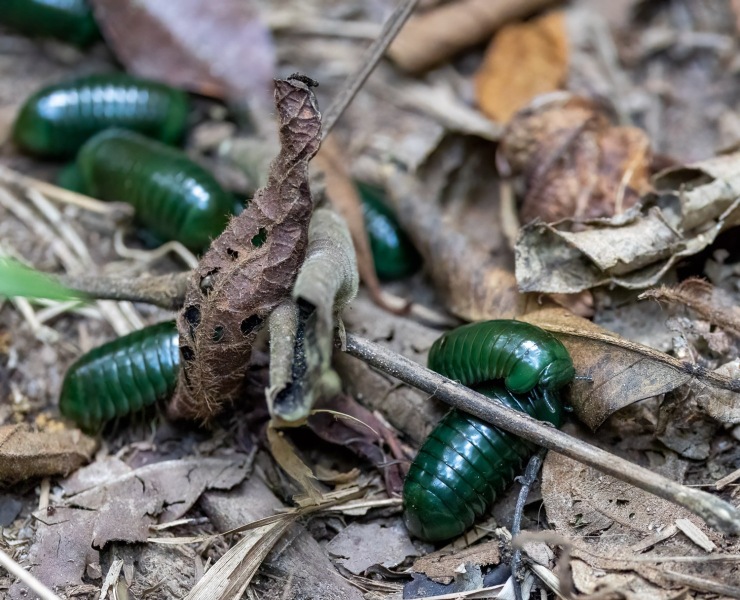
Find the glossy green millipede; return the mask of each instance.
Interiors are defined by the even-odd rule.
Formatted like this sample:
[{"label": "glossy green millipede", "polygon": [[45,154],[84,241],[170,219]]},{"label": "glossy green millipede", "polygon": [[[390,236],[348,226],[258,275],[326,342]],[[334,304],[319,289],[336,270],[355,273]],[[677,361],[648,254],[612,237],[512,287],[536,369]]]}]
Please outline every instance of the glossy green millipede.
[{"label": "glossy green millipede", "polygon": [[0,9],[0,22],[21,32],[30,35],[44,37],[53,37],[81,47],[89,44],[99,37],[98,29],[91,10],[87,0],[3,0]]},{"label": "glossy green millipede", "polygon": [[[409,471],[403,490],[404,516],[409,531],[419,538],[431,541],[442,541],[461,534],[488,511],[493,502],[511,483],[534,449],[534,445],[468,414],[453,409],[437,426],[422,446]],[[465,325],[445,334],[434,343],[429,353],[428,364],[431,369],[472,388],[498,402],[558,427],[562,422],[563,411],[558,390],[575,377],[572,361],[564,346],[552,335],[539,328],[519,321],[498,320]]]},{"label": "glossy green millipede", "polygon": [[98,432],[107,421],[133,413],[170,397],[174,391],[180,366],[179,337],[174,322],[169,321],[147,327],[116,339],[92,350],[81,357],[68,369],[63,382],[59,404],[61,413],[87,432]]},{"label": "glossy green millipede", "polygon": [[156,82],[144,80],[119,73],[89,76],[43,88],[28,99],[22,108],[13,128],[13,139],[21,149],[41,157],[60,158],[73,156],[85,141],[100,131],[113,127],[118,127],[135,131],[166,143],[177,143],[184,135],[189,109],[189,100],[186,93]]},{"label": "glossy green millipede", "polygon": [[176,240],[197,253],[207,247],[211,240],[222,233],[234,208],[233,197],[223,189],[209,172],[188,158],[183,152],[130,131],[110,129],[98,134],[85,143],[78,154],[77,165],[84,189],[91,195],[104,200],[115,200],[128,202],[135,207],[136,220],[160,240]]},{"label": "glossy green millipede", "polygon": [[422,261],[421,257],[406,234],[401,227],[393,213],[383,201],[383,192],[380,188],[359,182],[358,189],[362,200],[364,219],[377,274],[380,279],[386,281],[398,279],[409,276],[419,269]]}]

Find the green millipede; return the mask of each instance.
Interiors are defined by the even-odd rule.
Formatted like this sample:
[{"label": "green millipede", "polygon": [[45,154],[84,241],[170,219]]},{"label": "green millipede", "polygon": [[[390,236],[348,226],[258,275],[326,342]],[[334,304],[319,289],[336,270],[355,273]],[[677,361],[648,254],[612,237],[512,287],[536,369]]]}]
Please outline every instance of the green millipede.
[{"label": "green millipede", "polygon": [[180,366],[179,337],[174,322],[169,321],[147,327],[97,347],[79,358],[66,372],[62,387],[59,404],[61,413],[87,432],[98,432],[107,421],[133,413],[170,397],[174,391]]},{"label": "green millipede", "polygon": [[421,265],[421,257],[406,234],[401,227],[393,213],[383,201],[383,193],[382,189],[358,181],[357,185],[362,201],[364,219],[377,274],[380,279],[388,281],[406,277],[417,271]]},{"label": "green millipede", "polygon": [[[408,473],[403,490],[404,518],[410,532],[421,539],[439,541],[460,535],[488,510],[497,497],[508,487],[533,451],[534,445],[477,418],[454,409],[445,416],[423,444]],[[555,337],[539,328],[519,321],[499,320],[466,325],[447,333],[435,342],[429,354],[428,364],[430,368],[451,379],[455,379],[498,402],[558,427],[562,422],[563,410],[558,390],[575,376],[573,365],[568,352]]]},{"label": "green millipede", "polygon": [[121,73],[88,76],[44,88],[32,95],[24,104],[14,125],[13,140],[23,150],[42,157],[57,158],[71,157],[93,135],[108,128],[117,127],[136,131],[163,142],[173,144],[179,142],[185,131],[189,109],[189,100],[186,93],[157,82],[137,78]]},{"label": "green millipede", "polygon": [[83,47],[99,38],[99,32],[91,10],[87,0],[3,0],[0,12],[0,22],[28,35],[56,38],[78,46]]},{"label": "green millipede", "polygon": [[197,253],[207,247],[211,240],[222,233],[234,208],[234,201],[209,172],[188,158],[183,152],[130,131],[110,129],[98,134],[85,143],[78,154],[77,165],[84,189],[91,195],[104,200],[115,200],[128,202],[135,207],[136,220],[161,240],[176,240]]}]

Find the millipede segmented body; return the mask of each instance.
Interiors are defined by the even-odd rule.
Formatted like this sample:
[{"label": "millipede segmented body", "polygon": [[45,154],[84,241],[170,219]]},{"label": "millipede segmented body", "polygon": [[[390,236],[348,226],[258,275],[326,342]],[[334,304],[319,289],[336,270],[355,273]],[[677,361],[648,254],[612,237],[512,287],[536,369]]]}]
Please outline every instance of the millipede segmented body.
[{"label": "millipede segmented body", "polygon": [[96,40],[99,36],[98,28],[87,0],[2,0],[0,7],[0,23],[8,26],[28,35],[56,38],[81,47],[85,46]]},{"label": "millipede segmented body", "polygon": [[[507,489],[532,453],[534,446],[518,437],[495,427],[475,417],[454,409],[444,417],[423,444],[410,469],[404,484],[403,495],[405,522],[410,532],[417,537],[430,541],[441,541],[460,535],[488,511],[495,500]],[[559,427],[562,419],[562,409],[559,402],[547,402],[540,391],[535,389],[524,395],[514,395],[501,385],[487,384],[474,388],[493,400]]]},{"label": "millipede segmented body", "polygon": [[461,326],[445,334],[435,342],[429,352],[428,368],[471,387],[481,382],[502,379],[509,390],[515,393],[525,393],[537,386],[550,390],[556,390],[572,380],[575,374],[572,360],[565,347],[555,336],[536,326],[516,320],[491,320]]},{"label": "millipede segmented body", "polygon": [[147,327],[116,339],[92,350],[78,359],[68,370],[65,376],[60,397],[60,412],[85,431],[96,432],[108,421],[131,414],[171,396],[175,387],[180,366],[179,337],[174,322],[169,321]]},{"label": "millipede segmented body", "polygon": [[103,75],[93,75],[46,87],[30,97],[23,106],[14,126],[13,139],[21,149],[41,157],[60,158],[73,156],[86,140],[101,131],[113,127],[136,131],[163,142],[173,144],[179,142],[185,131],[189,109],[189,100],[186,93],[156,82],[135,78],[125,74],[116,73]]},{"label": "millipede segmented body", "polygon": [[[511,483],[533,451],[533,445],[511,434],[463,412],[452,410],[437,426],[422,446],[409,471],[403,490],[404,516],[409,531],[419,538],[431,541],[442,541],[461,534],[488,511],[493,502]],[[574,378],[573,363],[565,347],[554,336],[535,326],[512,320],[494,320],[466,325],[446,333],[433,344],[428,357],[429,368],[472,388],[495,401],[557,427],[561,425],[563,411],[559,396],[559,389]]]},{"label": "millipede segmented body", "polygon": [[387,205],[382,200],[383,193],[381,189],[364,183],[358,183],[358,189],[361,196],[366,230],[368,234],[376,271],[379,278],[386,281],[398,279],[409,276],[419,269],[422,262],[421,257]]},{"label": "millipede segmented body", "polygon": [[77,159],[80,176],[87,193],[103,200],[124,201],[134,206],[137,221],[162,241],[177,240],[196,253],[207,247],[211,240],[223,232],[234,206],[232,196],[224,191],[212,175],[205,169],[188,158],[183,152],[130,131],[110,129],[93,136],[81,149]]}]

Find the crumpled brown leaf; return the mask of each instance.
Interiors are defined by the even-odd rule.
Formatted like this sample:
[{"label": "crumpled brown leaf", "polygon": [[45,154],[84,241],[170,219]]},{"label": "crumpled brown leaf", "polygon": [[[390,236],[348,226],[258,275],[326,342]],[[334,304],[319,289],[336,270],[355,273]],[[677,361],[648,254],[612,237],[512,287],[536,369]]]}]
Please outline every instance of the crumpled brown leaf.
[{"label": "crumpled brown leaf", "polygon": [[514,23],[504,26],[496,33],[487,50],[482,64],[475,75],[476,97],[481,110],[494,121],[507,122],[515,112],[522,108],[537,95],[559,89],[567,78],[569,59],[569,44],[563,11],[555,11],[521,23]]},{"label": "crumpled brown leaf", "polygon": [[601,104],[586,98],[561,93],[541,96],[514,116],[504,132],[497,155],[500,171],[521,179],[522,201],[519,218],[525,223],[537,218],[549,223],[565,218],[590,219],[620,214],[632,206],[650,189],[648,180],[651,160],[650,142],[645,132],[637,128],[613,126],[611,113]]},{"label": "crumpled brown leaf", "polygon": [[275,80],[275,96],[280,128],[281,151],[272,164],[267,185],[258,191],[248,206],[239,216],[232,218],[224,233],[214,241],[193,272],[186,295],[184,307],[177,319],[183,363],[177,389],[170,407],[172,416],[206,421],[216,414],[226,402],[233,401],[239,394],[253,343],[258,331],[272,310],[289,296],[299,268],[303,261],[308,241],[308,228],[313,205],[308,183],[308,162],[319,148],[321,119],[313,92],[302,80]]},{"label": "crumpled brown leaf", "polygon": [[584,319],[558,308],[550,308],[528,314],[521,319],[550,331],[566,346],[573,360],[577,375],[588,377],[592,380],[576,380],[571,385],[571,401],[578,418],[594,430],[614,412],[637,401],[666,393],[694,379],[707,386],[732,393],[737,399],[740,391],[740,381],[711,372],[697,365],[682,361],[648,347],[622,338]]},{"label": "crumpled brown leaf", "polygon": [[221,0],[217,2],[204,2],[200,0],[180,0],[176,2],[161,2],[154,0],[91,0],[96,20],[117,57],[130,72],[202,94],[235,101],[255,104],[263,109],[269,109],[271,82],[275,69],[275,51],[269,31],[260,18],[253,4],[236,0]]},{"label": "crumpled brown leaf", "polygon": [[414,571],[425,574],[431,579],[439,583],[448,584],[454,580],[459,571],[459,567],[466,563],[472,563],[481,566],[485,566],[499,564],[501,559],[500,544],[499,540],[491,540],[451,552],[445,548],[426,555],[416,560],[413,566]]},{"label": "crumpled brown leaf", "polygon": [[5,425],[0,428],[0,482],[11,483],[41,477],[57,475],[66,475],[90,461],[98,446],[97,440],[84,434],[78,430],[60,429],[56,430],[34,431],[24,425]]},{"label": "crumpled brown leaf", "polygon": [[324,488],[317,482],[317,478],[309,466],[307,466],[297,452],[291,441],[285,437],[285,433],[276,429],[271,422],[267,429],[267,438],[273,458],[288,475],[297,482],[308,498],[311,504],[319,505],[324,494]]},{"label": "crumpled brown leaf", "polygon": [[524,227],[517,242],[516,275],[521,291],[540,292],[576,292],[606,284],[613,284],[632,289],[639,289],[655,285],[681,259],[695,254],[712,244],[721,232],[740,224],[740,151],[668,170],[652,179],[656,192],[643,196],[643,205],[611,218],[585,222],[575,222],[567,219],[555,224],[534,223]]},{"label": "crumpled brown leaf", "polygon": [[[633,579],[638,579],[634,574],[658,587],[672,589],[691,584],[684,576],[698,576],[706,582],[738,586],[740,579],[722,563],[701,560],[707,553],[674,528],[672,538],[661,538],[660,532],[672,527],[678,519],[687,519],[716,544],[724,546],[722,552],[737,553],[737,541],[726,540],[686,510],[559,454],[549,452],[543,468],[542,494],[549,521],[556,531],[566,536],[572,544],[573,580],[579,590],[586,593],[593,592],[593,571],[625,573]],[[664,556],[693,556],[699,559],[694,562],[659,562]],[[635,595],[628,585],[627,598],[647,597]],[[656,558],[655,562],[648,561],[649,557]]]}]

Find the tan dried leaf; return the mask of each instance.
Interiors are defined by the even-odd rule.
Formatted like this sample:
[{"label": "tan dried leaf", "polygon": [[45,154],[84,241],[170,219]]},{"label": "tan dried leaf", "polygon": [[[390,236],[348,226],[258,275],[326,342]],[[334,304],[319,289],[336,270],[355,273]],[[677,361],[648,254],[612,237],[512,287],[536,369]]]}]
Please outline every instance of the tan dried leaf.
[{"label": "tan dried leaf", "polygon": [[315,98],[309,87],[299,80],[275,80],[275,95],[280,131],[281,150],[272,164],[267,185],[259,190],[245,211],[232,219],[224,233],[214,241],[191,276],[184,306],[177,319],[183,363],[178,386],[169,410],[174,416],[206,421],[219,412],[223,404],[236,398],[242,385],[253,343],[259,329],[272,310],[289,296],[299,268],[304,258],[308,240],[308,228],[313,205],[308,183],[308,162],[317,150],[320,142],[321,120]]},{"label": "tan dried leaf", "polygon": [[5,425],[0,428],[0,482],[11,483],[41,477],[60,475],[65,476],[91,460],[98,446],[97,440],[84,434],[78,430],[63,429],[59,430],[35,431],[24,425]]},{"label": "tan dried leaf", "polygon": [[440,550],[426,555],[416,560],[413,566],[414,571],[425,574],[431,579],[439,583],[448,584],[454,580],[461,564],[471,563],[481,566],[496,565],[501,561],[500,550],[500,541],[492,540],[486,542],[452,552],[444,548]]},{"label": "tan dried leaf", "polygon": [[267,430],[267,436],[272,456],[284,471],[300,485],[313,504],[317,505],[321,503],[324,493],[321,487],[316,483],[317,479],[312,471],[298,455],[292,444],[281,431],[277,430],[271,423]]},{"label": "tan dried leaf", "polygon": [[566,80],[569,63],[569,44],[563,11],[554,11],[532,20],[506,25],[498,31],[487,49],[484,60],[475,77],[476,97],[481,110],[494,121],[507,122],[517,111],[525,106],[536,96],[559,89]]},{"label": "tan dried leaf", "polygon": [[682,361],[648,347],[622,338],[587,320],[559,308],[551,308],[527,314],[522,319],[550,331],[565,345],[573,359],[577,374],[592,379],[574,381],[571,387],[571,401],[577,416],[592,429],[596,429],[614,412],[637,401],[666,393],[694,379],[704,384],[720,390],[727,390],[736,396],[740,389],[740,381],[711,372],[694,364]]}]

